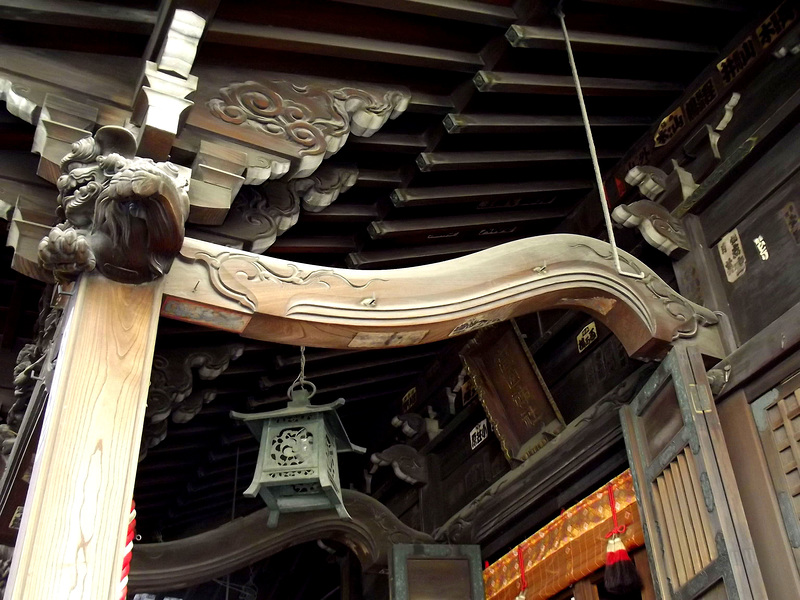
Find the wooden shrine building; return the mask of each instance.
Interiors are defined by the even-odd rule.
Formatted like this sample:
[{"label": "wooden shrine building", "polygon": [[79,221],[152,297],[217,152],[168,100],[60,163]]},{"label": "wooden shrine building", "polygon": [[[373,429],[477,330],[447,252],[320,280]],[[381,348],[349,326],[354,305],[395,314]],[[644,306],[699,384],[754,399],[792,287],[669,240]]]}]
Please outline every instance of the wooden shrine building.
[{"label": "wooden shrine building", "polygon": [[[0,0],[0,214],[5,241],[0,270],[0,575],[6,600],[401,600],[689,599],[796,600],[800,593],[800,7],[795,0],[286,0]],[[605,566],[607,535],[615,532],[630,554],[642,588],[616,594]]]}]

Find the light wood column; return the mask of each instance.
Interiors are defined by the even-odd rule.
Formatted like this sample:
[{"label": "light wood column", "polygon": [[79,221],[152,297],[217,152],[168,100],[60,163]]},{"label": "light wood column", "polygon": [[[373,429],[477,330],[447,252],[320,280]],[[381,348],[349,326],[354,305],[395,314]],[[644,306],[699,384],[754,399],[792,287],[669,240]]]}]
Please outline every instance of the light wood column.
[{"label": "light wood column", "polygon": [[67,309],[54,377],[6,593],[5,600],[118,600],[125,537],[147,399],[163,283],[163,279],[140,285],[121,284],[95,274],[82,275]]}]

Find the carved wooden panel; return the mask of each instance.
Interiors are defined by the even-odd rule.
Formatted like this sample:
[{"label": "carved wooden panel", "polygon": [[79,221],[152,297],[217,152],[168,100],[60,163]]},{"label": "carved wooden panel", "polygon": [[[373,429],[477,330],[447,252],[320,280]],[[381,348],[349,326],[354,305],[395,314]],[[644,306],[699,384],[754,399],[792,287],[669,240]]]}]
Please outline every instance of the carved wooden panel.
[{"label": "carved wooden panel", "polygon": [[215,91],[204,106],[192,111],[187,122],[195,126],[214,129],[229,136],[268,150],[297,158],[294,176],[305,177],[312,173],[324,159],[338,152],[350,135],[369,137],[377,131],[391,118],[396,118],[406,109],[410,100],[410,93],[404,90],[369,87],[358,87],[339,83],[293,79],[289,81],[278,76],[261,80],[232,83]]},{"label": "carved wooden panel", "polygon": [[358,178],[358,170],[353,167],[335,167],[323,165],[309,177],[284,181],[271,181],[260,186],[244,186],[235,199],[225,220],[219,227],[203,228],[204,231],[240,242],[245,249],[257,253],[262,253],[274,243],[277,238],[297,223],[302,209],[312,212],[319,212],[336,200],[340,194],[351,188]]},{"label": "carved wooden panel", "polygon": [[564,422],[514,322],[498,325],[477,335],[464,350],[462,358],[478,392],[481,401],[508,460],[524,460],[538,450],[564,429]]},{"label": "carved wooden panel", "polygon": [[752,404],[752,408],[777,498],[786,531],[798,568],[800,568],[800,376],[796,375],[783,384],[757,400]]}]

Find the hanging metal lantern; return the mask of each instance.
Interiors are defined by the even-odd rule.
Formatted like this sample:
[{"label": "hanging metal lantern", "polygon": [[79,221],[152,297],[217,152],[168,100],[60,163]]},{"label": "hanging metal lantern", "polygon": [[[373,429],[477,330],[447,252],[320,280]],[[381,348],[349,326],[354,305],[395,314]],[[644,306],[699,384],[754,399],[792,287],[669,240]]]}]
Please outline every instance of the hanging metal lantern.
[{"label": "hanging metal lantern", "polygon": [[253,481],[243,495],[250,497],[260,495],[270,510],[267,526],[276,527],[281,512],[296,512],[334,508],[342,519],[350,518],[344,506],[339,482],[338,453],[350,451],[364,453],[365,449],[351,443],[336,410],[346,402],[341,398],[326,405],[310,405],[310,399],[317,390],[312,383],[299,378],[289,389],[290,401],[285,409],[253,414],[231,412],[231,417],[245,421],[253,434],[261,443]]}]

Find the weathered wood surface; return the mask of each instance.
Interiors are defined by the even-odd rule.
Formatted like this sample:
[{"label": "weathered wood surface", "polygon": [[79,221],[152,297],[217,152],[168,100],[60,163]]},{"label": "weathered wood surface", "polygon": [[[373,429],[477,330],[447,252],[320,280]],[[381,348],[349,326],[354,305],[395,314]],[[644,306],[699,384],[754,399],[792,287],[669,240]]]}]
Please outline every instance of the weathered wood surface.
[{"label": "weathered wood surface", "polygon": [[[772,367],[785,357],[800,347],[800,303],[798,303],[717,364],[713,369],[722,372],[729,371],[728,379],[717,398],[718,402]],[[762,390],[748,396],[752,402]],[[774,382],[765,384],[768,389]],[[790,372],[783,375],[788,376]]]},{"label": "weathered wood surface", "polygon": [[137,287],[121,284],[88,274],[82,278],[68,309],[56,370],[19,535],[6,596],[9,600],[87,600],[118,600],[127,519],[133,488],[147,397],[163,280]]},{"label": "weathered wood surface", "polygon": [[[536,454],[505,475],[449,519],[435,534],[438,540],[453,543],[482,543],[486,555],[508,547],[527,528],[534,527],[560,507],[560,503],[601,484],[626,462],[622,446],[622,433],[617,409],[631,399],[650,370],[646,367],[629,377],[573,422],[559,435]],[[584,442],[588,439],[594,440],[590,446]]]},{"label": "weathered wood surface", "polygon": [[276,527],[268,528],[267,508],[204,533],[171,542],[134,545],[129,586],[130,591],[157,592],[178,589],[205,582],[237,570],[295,545],[320,539],[340,541],[353,551],[366,571],[381,571],[387,567],[390,548],[393,543],[432,543],[432,538],[428,535],[405,526],[380,502],[364,494],[351,490],[343,490],[344,503],[353,520],[342,520],[334,510],[284,514]]},{"label": "weathered wood surface", "polygon": [[166,280],[162,315],[239,333],[254,339],[332,348],[405,346],[439,340],[516,316],[550,308],[570,308],[587,312],[610,328],[619,337],[629,354],[641,357],[658,357],[678,338],[694,338],[707,354],[722,356],[715,314],[680,297],[640,261],[622,252],[626,270],[645,273],[641,280],[620,276],[614,269],[608,243],[581,236],[557,235],[520,240],[444,263],[394,270],[356,271],[293,263],[188,239]]}]

